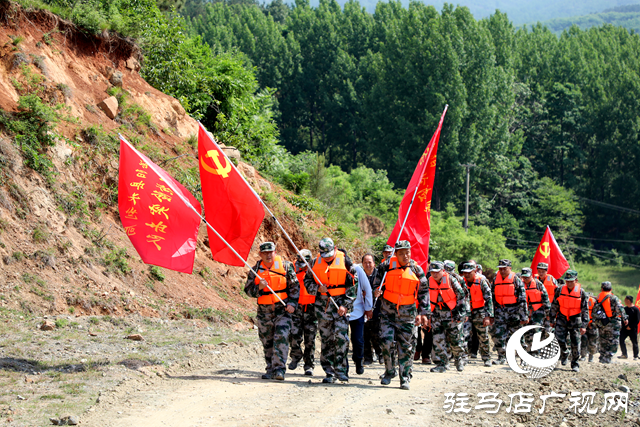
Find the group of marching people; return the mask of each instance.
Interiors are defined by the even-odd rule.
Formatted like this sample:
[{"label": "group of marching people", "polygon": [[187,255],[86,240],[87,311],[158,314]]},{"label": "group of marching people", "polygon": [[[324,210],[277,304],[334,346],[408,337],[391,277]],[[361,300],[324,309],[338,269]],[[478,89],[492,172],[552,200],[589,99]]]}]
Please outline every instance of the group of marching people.
[{"label": "group of marching people", "polygon": [[[355,265],[344,250],[338,249],[329,237],[319,241],[317,256],[306,249],[300,250],[294,264],[276,254],[276,244],[267,241],[259,246],[260,260],[249,273],[244,291],[258,302],[256,320],[267,366],[263,379],[284,380],[290,350],[291,361],[287,367],[292,371],[303,361],[305,375],[313,376],[316,332],[321,336],[320,363],[326,375],[322,383],[348,382],[349,378],[348,350],[350,328],[356,374],[363,374],[365,364],[372,363],[374,351],[385,364],[381,384],[388,385],[395,376],[399,376],[401,389],[409,390],[414,359],[436,364],[430,372],[446,372],[452,359],[458,371],[463,371],[469,357],[475,358],[478,350],[485,366],[506,363],[506,344],[511,335],[523,325],[538,325],[548,333],[554,331],[561,349],[561,363],[566,366],[569,358],[568,341],[571,346],[571,368],[578,373],[582,338],[590,340],[586,347],[592,351],[597,329],[600,342],[600,362],[609,364],[616,351],[622,323],[627,324],[627,316],[618,298],[611,293],[611,282],[603,282],[598,297],[589,296],[577,281],[578,272],[568,269],[563,280],[551,276],[545,263],[538,263],[536,275],[528,267],[515,274],[508,259],[500,260],[495,278],[490,282],[482,273],[482,267],[472,260],[462,264],[458,275],[454,261],[430,261],[427,274],[412,258],[410,241],[398,241],[394,247],[386,246],[381,263],[376,267],[373,255],[365,254],[360,265]],[[498,358],[492,361],[490,347],[491,339]],[[531,332],[526,341],[531,343]]]}]

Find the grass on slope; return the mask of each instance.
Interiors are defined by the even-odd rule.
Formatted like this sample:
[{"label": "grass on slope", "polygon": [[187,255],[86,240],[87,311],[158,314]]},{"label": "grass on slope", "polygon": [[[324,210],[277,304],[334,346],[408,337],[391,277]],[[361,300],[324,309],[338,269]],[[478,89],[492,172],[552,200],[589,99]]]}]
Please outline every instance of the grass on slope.
[{"label": "grass on slope", "polygon": [[613,286],[613,293],[622,299],[627,295],[634,296],[634,302],[637,294],[640,283],[640,269],[629,267],[601,266],[577,263],[571,267],[579,273],[578,280],[588,292],[592,292],[596,296],[600,291],[600,284],[604,281],[610,281]]}]

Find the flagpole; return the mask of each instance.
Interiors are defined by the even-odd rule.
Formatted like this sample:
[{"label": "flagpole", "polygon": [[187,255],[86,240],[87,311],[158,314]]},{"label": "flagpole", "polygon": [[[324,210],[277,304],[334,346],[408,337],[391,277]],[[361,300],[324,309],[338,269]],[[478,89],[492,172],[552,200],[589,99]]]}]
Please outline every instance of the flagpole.
[{"label": "flagpole", "polygon": [[[313,270],[311,266],[304,256],[301,253],[285,229],[269,208],[253,188],[235,166],[226,155],[226,154],[219,146],[213,137],[206,131],[211,140],[225,157],[228,164],[231,164],[235,171],[241,176],[245,183],[251,190],[256,197],[271,216],[282,231],[291,245],[293,246],[296,252],[305,263],[312,274],[318,283],[324,285]],[[327,293],[330,300],[337,309],[339,309],[339,307],[331,295]],[[198,122],[201,127],[206,130],[202,124]]]},{"label": "flagpole", "polygon": [[[419,185],[416,185],[413,195],[403,221],[396,240],[396,245],[400,239],[411,209],[414,203],[415,198],[419,187]],[[446,104],[443,112],[441,117],[443,118],[446,113],[448,109],[448,104]],[[388,270],[385,272],[381,281],[381,286],[383,285],[387,274]],[[428,163],[428,158],[425,162],[421,176],[424,174],[424,170]],[[391,252],[390,259],[395,253],[395,244]],[[374,307],[377,302],[378,298],[377,296],[374,302]]]},{"label": "flagpole", "polygon": [[[247,262],[246,260],[239,255],[236,251],[202,216],[184,196],[181,191],[173,187],[172,181],[168,180],[166,182],[170,189],[192,210],[198,215],[201,219],[217,236],[221,240],[245,265],[256,277],[260,277]],[[267,283],[266,286],[273,295],[286,307],[286,305],[277,293]],[[120,133],[119,135],[120,139],[124,142],[137,153],[139,153]],[[158,176],[162,177],[158,170],[155,169],[154,164],[148,164]]]}]

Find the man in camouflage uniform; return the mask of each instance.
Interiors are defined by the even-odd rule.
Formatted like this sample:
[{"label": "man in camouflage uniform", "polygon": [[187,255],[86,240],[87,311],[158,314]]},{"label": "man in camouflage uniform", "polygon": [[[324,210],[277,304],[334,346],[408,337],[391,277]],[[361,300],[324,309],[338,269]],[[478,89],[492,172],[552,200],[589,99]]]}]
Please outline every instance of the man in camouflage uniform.
[{"label": "man in camouflage uniform", "polygon": [[[544,286],[547,291],[547,294],[551,304],[552,303],[558,284],[557,280],[551,275],[547,273],[548,269],[548,264],[544,262],[539,262],[536,268],[537,273],[534,276],[534,278],[540,281]],[[544,321],[545,328],[548,334],[552,332],[550,325],[549,315]]]},{"label": "man in camouflage uniform", "polygon": [[588,293],[589,322],[585,334],[581,338],[581,356],[580,361],[585,361],[588,353],[588,361],[592,362],[596,353],[598,352],[598,328],[593,320],[592,314],[592,310],[595,304],[596,300],[592,293]]},{"label": "man in camouflage uniform", "polygon": [[[496,349],[498,354],[498,359],[492,363],[501,365],[506,363],[506,343],[513,333],[522,326],[529,322],[529,313],[527,303],[526,291],[522,280],[513,273],[511,269],[511,261],[506,259],[499,260],[498,272],[492,284],[492,293],[494,304],[494,310],[495,316],[490,331]],[[509,289],[510,285],[513,285],[513,290]],[[498,288],[498,295],[495,294]]]},{"label": "man in camouflage uniform", "polygon": [[465,305],[466,311],[464,317],[464,321],[462,325],[462,346],[464,350],[464,358],[467,360],[469,344],[472,333],[472,322],[470,316],[471,312],[470,303],[470,294],[466,282],[463,277],[456,273],[455,268],[456,266],[453,260],[444,260],[444,269],[447,273],[455,278],[461,286],[465,294]]},{"label": "man in camouflage uniform", "polygon": [[555,334],[561,349],[561,364],[566,366],[568,357],[567,336],[569,333],[571,342],[571,367],[573,371],[579,372],[579,365],[581,338],[586,332],[586,328],[589,321],[588,299],[588,295],[577,281],[578,273],[573,270],[568,270],[565,274],[565,285],[558,287],[555,292],[555,296],[550,311],[550,326],[555,329]]},{"label": "man in camouflage uniform", "polygon": [[394,252],[394,248],[391,246],[387,244],[386,244],[383,249],[382,256],[382,262],[386,261],[387,260],[392,256]]},{"label": "man in camouflage uniform", "polygon": [[[471,323],[479,340],[479,349],[485,366],[491,366],[490,347],[490,340],[488,330],[491,320],[494,316],[493,301],[490,285],[484,276],[477,274],[476,266],[474,262],[468,262],[463,264],[461,271],[464,276],[466,286],[470,293]],[[475,292],[473,286],[479,286],[484,304],[481,308],[474,300],[472,292]]]},{"label": "man in camouflage uniform", "polygon": [[[381,264],[378,269],[378,273],[373,285],[374,293],[381,300],[380,333],[382,352],[385,363],[385,373],[381,380],[381,384],[388,385],[396,373],[392,357],[392,347],[397,343],[397,352],[401,389],[408,390],[410,381],[412,377],[412,368],[417,332],[417,325],[428,327],[430,314],[428,283],[422,268],[411,259],[411,246],[409,241],[401,240],[395,244],[395,255]],[[393,281],[404,279],[405,275],[409,275],[414,282],[416,289],[412,295],[401,295],[393,292]],[[382,285],[386,286],[382,294]],[[400,273],[402,277],[398,279]]]},{"label": "man in camouflage uniform", "polygon": [[[597,303],[593,310],[594,320],[598,327],[600,356],[599,363],[610,363],[613,356],[617,351],[622,323],[626,326],[628,323],[628,317],[621,302],[618,297],[612,294],[612,285],[610,281],[606,281],[601,283],[601,292],[597,299]],[[602,306],[606,319],[599,320],[596,310],[598,310],[598,305]]]},{"label": "man in camouflage uniform", "polygon": [[[301,291],[301,299],[295,311],[292,316],[292,327],[290,335],[290,353],[291,361],[288,367],[291,370],[295,370],[299,364],[300,360],[304,360],[304,369],[305,375],[313,376],[315,347],[315,341],[317,330],[317,320],[315,312],[315,298],[311,298],[312,301],[303,304]],[[294,265],[297,277],[301,287],[304,286],[304,278],[308,268],[306,263],[300,256],[300,253],[309,264],[313,261],[311,252],[307,249],[302,249],[300,252]],[[301,346],[304,341],[304,354]]]},{"label": "man in camouflage uniform", "polygon": [[[529,325],[535,325],[544,326],[547,318],[548,318],[551,305],[547,291],[543,283],[533,277],[532,268],[522,268],[521,274],[521,278],[525,286],[527,292],[527,296],[529,313]],[[527,344],[527,348],[531,348],[534,333],[528,333],[525,339]],[[533,296],[539,292],[540,297],[539,299]]]},{"label": "man in camouflage uniform", "polygon": [[[248,296],[259,299],[256,318],[259,336],[263,346],[266,364],[266,373],[262,375],[262,379],[270,379],[283,380],[286,369],[285,365],[289,349],[289,336],[292,325],[291,314],[296,310],[299,294],[299,284],[292,264],[275,255],[275,242],[265,242],[259,246],[260,260],[249,273],[244,291]],[[287,283],[283,290],[273,288],[283,276],[282,271]],[[268,287],[277,292],[285,305],[281,303]],[[256,273],[261,277],[256,277]]]},{"label": "man in camouflage uniform", "polygon": [[429,280],[431,311],[431,322],[433,337],[434,352],[437,359],[437,366],[430,371],[441,373],[449,369],[447,351],[448,346],[456,362],[457,371],[464,371],[464,358],[465,354],[462,345],[462,325],[467,312],[465,294],[463,289],[457,279],[445,272],[443,262],[433,261],[430,265],[431,276]]},{"label": "man in camouflage uniform", "polygon": [[[312,270],[308,271],[304,283],[307,290],[310,294],[316,294],[315,310],[318,321],[318,329],[321,340],[321,354],[320,363],[326,375],[322,383],[335,383],[336,379],[348,383],[348,363],[347,356],[349,345],[349,322],[346,314],[353,309],[353,303],[356,296],[357,286],[357,274],[349,257],[336,250],[333,240],[329,238],[323,238],[319,243],[319,254],[312,264]],[[339,286],[328,288],[328,283],[318,283],[317,278],[326,277],[330,274],[330,267],[337,265],[340,259],[344,259],[344,268],[347,273],[343,283]],[[330,297],[334,288],[344,289],[344,293]]]}]

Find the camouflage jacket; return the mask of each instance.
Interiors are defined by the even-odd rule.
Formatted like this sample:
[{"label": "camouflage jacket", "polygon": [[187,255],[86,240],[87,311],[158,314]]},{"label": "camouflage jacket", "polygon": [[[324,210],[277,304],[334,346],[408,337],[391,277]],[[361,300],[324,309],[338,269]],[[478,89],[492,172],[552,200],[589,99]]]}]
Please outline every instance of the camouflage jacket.
[{"label": "camouflage jacket", "polygon": [[[428,281],[422,268],[416,264],[414,260],[409,260],[409,267],[418,279],[419,281],[417,299],[418,300],[417,313],[419,315],[431,316],[431,307],[429,299],[429,290]],[[374,292],[381,288],[382,282],[386,272],[389,270],[389,259],[381,263],[377,268],[377,274],[372,284],[372,288]],[[400,306],[397,311],[402,311],[404,307],[411,307],[409,306]]]},{"label": "camouflage jacket", "polygon": [[[350,258],[345,255],[345,266],[349,274],[347,274],[345,282],[346,287],[346,291],[344,295],[334,296],[333,299],[338,306],[342,306],[346,308],[349,313],[353,310],[353,304],[357,296],[358,282],[358,278],[357,273]],[[336,309],[329,300],[329,296],[321,295],[318,291],[319,284],[316,281],[313,272],[308,270],[304,279],[304,285],[308,293],[312,295],[316,295],[316,303],[326,306],[329,310]],[[311,268],[316,264],[317,256],[310,264]]]},{"label": "camouflage jacket", "polygon": [[[545,315],[545,317],[549,315],[549,312],[551,307],[551,303],[546,289],[543,283],[537,279],[531,279],[536,281],[536,287],[541,293],[541,302],[542,306],[537,310],[538,312],[543,311]],[[535,312],[529,302],[528,306],[530,314],[532,314]],[[525,285],[525,291],[526,289],[526,283]]]},{"label": "camouflage jacket", "polygon": [[[616,321],[624,320],[628,320],[628,317],[620,300],[617,296],[611,294],[610,298],[610,305],[612,313],[612,316],[611,320]],[[596,299],[597,302],[597,296]]]},{"label": "camouflage jacket", "polygon": [[[529,321],[529,311],[527,301],[526,290],[521,278],[514,274],[513,285],[514,283],[514,291],[516,299],[516,304],[519,306],[517,311],[521,321]],[[504,307],[497,303],[495,296],[495,277],[491,287],[494,305],[494,310],[501,309]],[[499,271],[496,276],[500,274]]]},{"label": "camouflage jacket", "polygon": [[[294,267],[292,263],[285,260],[284,263],[284,267],[286,272],[287,288],[286,287],[287,298],[283,301],[288,305],[292,305],[294,308],[297,307],[300,289],[299,283],[296,276]],[[262,295],[259,289],[259,285],[255,283],[256,275],[253,271],[257,272],[262,261],[258,261],[253,268],[248,274],[247,280],[243,291],[250,297],[257,298]],[[263,290],[269,292],[267,288]]]},{"label": "camouflage jacket", "polygon": [[589,321],[588,296],[584,289],[581,286],[581,311],[580,315],[575,315],[568,319],[560,312],[559,297],[563,288],[567,285],[562,285],[556,289],[553,303],[551,304],[550,315],[549,315],[551,323],[557,322],[559,318],[566,319],[572,328],[587,328]]},{"label": "camouflage jacket", "polygon": [[[469,305],[465,294],[464,287],[455,277],[448,273],[450,278],[450,285],[454,292],[457,300],[456,305],[451,311],[451,319],[456,322],[463,321],[465,317],[469,315]],[[434,311],[438,305],[437,303],[442,303],[444,302],[440,294],[436,301],[431,301],[431,307]],[[448,307],[444,306],[444,310],[448,311]]]},{"label": "camouflage jacket", "polygon": [[[485,303],[483,307],[478,310],[482,318],[487,317],[494,317],[494,312],[493,299],[490,285],[486,277],[482,276],[476,275],[476,278],[480,277],[480,283],[481,289]],[[469,290],[469,284],[464,280],[464,286]]]}]

